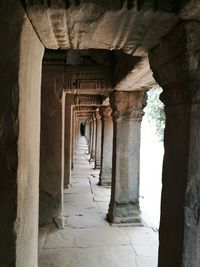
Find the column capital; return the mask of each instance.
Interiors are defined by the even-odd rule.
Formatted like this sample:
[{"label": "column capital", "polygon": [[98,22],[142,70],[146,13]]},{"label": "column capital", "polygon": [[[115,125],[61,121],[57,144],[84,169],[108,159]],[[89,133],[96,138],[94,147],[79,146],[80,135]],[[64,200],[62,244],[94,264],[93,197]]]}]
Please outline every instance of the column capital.
[{"label": "column capital", "polygon": [[91,124],[93,120],[92,121],[92,117],[91,116],[88,120],[89,124]]},{"label": "column capital", "polygon": [[95,112],[95,118],[98,123],[101,119],[101,116],[99,112],[99,110],[98,108]]},{"label": "column capital", "polygon": [[95,123],[96,121],[96,113],[93,113],[92,118],[92,122]]},{"label": "column capital", "polygon": [[102,118],[102,120],[111,120],[112,110],[110,106],[102,106],[99,108],[99,112]]},{"label": "column capital", "polygon": [[110,100],[112,111],[113,109],[112,116],[114,120],[119,120],[124,119],[129,120],[131,119],[140,121],[142,118],[144,114],[143,109],[145,107],[146,103],[146,91],[128,91],[130,92],[124,91],[114,91],[110,96]]}]

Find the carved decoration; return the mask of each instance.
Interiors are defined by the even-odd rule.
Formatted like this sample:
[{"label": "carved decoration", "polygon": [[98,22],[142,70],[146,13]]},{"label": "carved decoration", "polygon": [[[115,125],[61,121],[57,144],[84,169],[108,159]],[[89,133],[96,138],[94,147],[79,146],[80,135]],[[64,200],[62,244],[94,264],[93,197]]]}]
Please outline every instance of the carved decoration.
[{"label": "carved decoration", "polygon": [[101,120],[101,116],[98,109],[97,111],[96,109],[96,113],[95,114],[97,123],[99,123]]},{"label": "carved decoration", "polygon": [[65,72],[65,78],[64,87],[66,92],[74,94],[80,93],[84,94],[85,93],[97,94],[95,93],[102,94],[108,93],[113,90],[112,83],[112,69],[107,67],[83,67],[85,68],[76,67],[70,68],[66,67]]},{"label": "carved decoration", "polygon": [[[103,1],[78,1],[62,0],[56,1],[50,0],[46,1],[36,0],[26,0],[24,4],[27,14],[37,34],[45,47],[49,49],[67,48],[80,49],[92,48],[111,49],[122,49],[129,53],[133,53],[137,50],[140,56],[144,52],[147,47],[152,47],[158,43],[159,38],[168,34],[175,24],[179,22],[179,18],[176,13],[180,7],[179,2],[184,5],[185,1],[177,0],[121,0],[115,1],[111,0]],[[155,30],[152,38],[143,38],[149,33],[149,29],[158,28],[159,26],[160,30]],[[159,16],[155,10],[164,11],[163,16]],[[144,13],[146,14],[144,20]]]},{"label": "carved decoration", "polygon": [[96,96],[83,96],[83,95],[81,96],[77,95],[79,96],[75,96],[75,101],[76,105],[83,106],[99,106],[103,103],[102,102],[101,98],[99,98]]},{"label": "carved decoration", "polygon": [[102,106],[101,108],[100,106],[99,112],[100,110],[100,114],[103,120],[110,120],[111,119],[112,111],[111,107],[109,106]]},{"label": "carved decoration", "polygon": [[140,91],[126,92],[114,91],[110,96],[110,101],[113,112],[112,113],[113,120],[118,120],[125,119],[129,120],[131,119],[140,121],[141,120],[143,115],[144,115],[143,108],[145,107],[146,103],[146,92],[144,91]]}]

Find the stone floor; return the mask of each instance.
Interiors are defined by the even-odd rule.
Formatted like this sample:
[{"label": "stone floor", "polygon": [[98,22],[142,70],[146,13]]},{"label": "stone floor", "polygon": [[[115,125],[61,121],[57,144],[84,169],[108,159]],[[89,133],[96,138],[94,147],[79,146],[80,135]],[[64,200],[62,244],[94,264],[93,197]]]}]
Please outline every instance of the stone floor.
[{"label": "stone floor", "polygon": [[110,196],[110,189],[105,187],[100,187],[97,185],[99,172],[93,169],[93,164],[88,162],[87,147],[85,139],[81,137],[76,155],[72,176],[71,187],[65,191],[64,198],[64,206],[65,226],[65,230],[57,230],[54,226],[46,228],[41,228],[39,232],[39,267],[157,267],[157,261],[158,238],[157,233],[151,227],[146,225],[142,227],[113,227],[108,224],[105,219],[108,207]]}]

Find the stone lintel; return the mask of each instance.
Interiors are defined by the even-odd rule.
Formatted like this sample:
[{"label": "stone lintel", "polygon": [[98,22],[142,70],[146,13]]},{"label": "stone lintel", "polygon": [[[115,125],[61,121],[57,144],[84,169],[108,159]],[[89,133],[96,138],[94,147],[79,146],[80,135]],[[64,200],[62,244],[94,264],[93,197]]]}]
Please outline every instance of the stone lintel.
[{"label": "stone lintel", "polygon": [[88,106],[86,107],[93,106],[101,106],[102,104],[102,99],[96,96],[97,95],[93,96],[89,96],[85,95],[83,96],[84,95],[75,97],[75,101],[76,105],[81,106]]},{"label": "stone lintel", "polygon": [[[132,63],[132,64],[124,75],[115,85],[115,90],[118,91],[142,91],[150,89],[151,86],[156,84],[155,79],[154,81],[152,70],[150,69],[148,57],[146,54],[145,56],[140,58],[135,62]],[[124,68],[122,69],[127,69],[126,64],[127,66],[126,61],[123,61],[119,64],[124,64]],[[138,59],[138,56],[134,58]],[[120,76],[120,72],[119,74],[116,76]]]},{"label": "stone lintel", "polygon": [[[144,51],[156,45],[159,39],[167,34],[180,20],[178,12],[180,8],[186,6],[185,1],[180,6],[179,1],[148,1],[147,2],[139,1],[137,3],[128,1],[123,2],[117,1],[103,1],[100,6],[97,2],[81,2],[75,7],[67,1],[34,1],[25,1],[25,6],[27,14],[39,37],[45,47],[51,49],[67,49],[71,48],[76,49],[94,48],[109,49],[122,49],[129,54],[134,54],[138,47],[143,47]],[[194,11],[193,2],[191,10],[184,12],[191,15]],[[72,19],[76,17],[80,17],[78,21]],[[156,28],[159,24],[159,30]],[[90,27],[92,23],[93,27]],[[71,21],[71,23],[66,22]]]}]

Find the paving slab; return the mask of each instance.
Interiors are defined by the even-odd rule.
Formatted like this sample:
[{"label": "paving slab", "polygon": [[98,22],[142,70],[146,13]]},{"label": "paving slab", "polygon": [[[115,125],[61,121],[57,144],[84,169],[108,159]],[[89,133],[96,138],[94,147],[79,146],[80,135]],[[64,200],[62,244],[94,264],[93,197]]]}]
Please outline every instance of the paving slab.
[{"label": "paving slab", "polygon": [[[136,258],[133,250],[131,246],[108,246],[110,247],[86,248],[72,248],[48,250],[43,250],[40,256],[39,261],[39,267],[137,267],[136,262]],[[150,265],[145,267],[151,267]],[[144,266],[139,266],[140,267]]]},{"label": "paving slab", "polygon": [[58,229],[54,227],[49,229],[48,234],[44,242],[42,251],[45,249],[53,249],[69,247],[75,247],[75,242],[74,238],[75,234],[75,230],[68,227],[64,227],[66,228],[62,230],[58,230]]},{"label": "paving slab", "polygon": [[107,223],[105,220],[104,215],[103,215],[100,213],[96,214],[85,214],[81,216],[72,216],[66,217],[65,224],[65,225],[71,227],[69,228],[82,229],[93,227],[96,227],[102,225],[106,225]]},{"label": "paving slab", "polygon": [[49,227],[41,227],[40,229],[39,227],[38,242],[38,251],[40,252],[43,246],[47,233],[49,229]]}]

